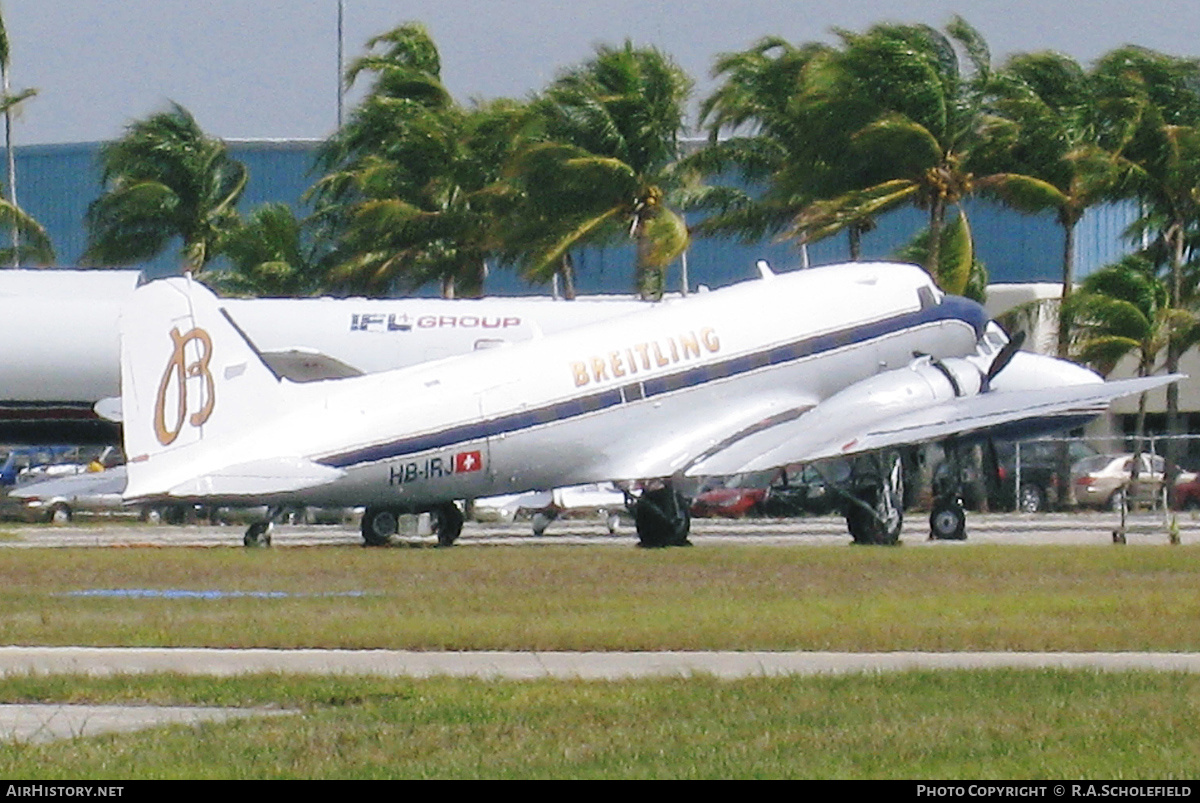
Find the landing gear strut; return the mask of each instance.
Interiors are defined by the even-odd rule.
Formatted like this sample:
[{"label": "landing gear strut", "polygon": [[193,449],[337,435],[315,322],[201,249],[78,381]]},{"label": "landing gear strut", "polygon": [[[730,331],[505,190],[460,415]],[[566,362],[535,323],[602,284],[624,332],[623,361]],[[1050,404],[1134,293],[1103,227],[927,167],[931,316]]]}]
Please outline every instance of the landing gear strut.
[{"label": "landing gear strut", "polygon": [[[399,532],[400,516],[413,512],[405,508],[383,507],[369,507],[364,513],[361,524],[361,530],[364,542],[368,546],[388,546]],[[461,533],[464,521],[464,515],[453,502],[446,502],[423,511],[429,513],[431,530],[437,539],[438,546],[444,547],[453,545]]]},{"label": "landing gear strut", "polygon": [[856,544],[894,545],[899,541],[903,519],[903,467],[900,455],[894,452],[861,458],[855,472],[854,491],[848,496],[845,511],[848,530]]},{"label": "landing gear strut", "polygon": [[691,546],[689,539],[690,523],[687,500],[668,483],[661,488],[644,491],[632,505],[636,531],[639,539],[639,546],[645,548],[657,548],[673,546]]}]

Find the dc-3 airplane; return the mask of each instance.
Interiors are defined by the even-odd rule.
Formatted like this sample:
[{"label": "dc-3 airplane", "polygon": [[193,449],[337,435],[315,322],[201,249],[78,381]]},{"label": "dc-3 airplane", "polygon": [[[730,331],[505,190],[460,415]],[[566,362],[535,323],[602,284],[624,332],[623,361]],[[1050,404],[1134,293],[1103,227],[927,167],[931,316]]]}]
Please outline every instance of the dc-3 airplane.
[{"label": "dc-3 airplane", "polygon": [[[295,384],[274,374],[213,293],[186,277],[150,282],[136,291],[121,318],[121,386],[128,473],[126,502],[189,501],[219,505],[367,506],[361,531],[367,544],[386,544],[403,512],[429,512],[440,544],[454,543],[464,520],[454,500],[609,480],[626,486],[641,546],[687,545],[689,519],[677,486],[685,477],[738,474],[796,463],[851,457],[855,466],[845,492],[848,529],[857,543],[895,543],[903,522],[900,447],[1021,424],[1027,427],[1072,426],[1101,412],[1112,399],[1180,379],[1174,376],[1108,382],[1080,366],[1019,351],[977,303],[941,293],[926,273],[913,265],[858,262],[775,275],[763,264],[759,279],[521,343],[365,376]],[[935,534],[961,538],[966,517],[954,494],[937,501],[930,520]],[[248,530],[247,544],[268,539],[269,521]]]}]

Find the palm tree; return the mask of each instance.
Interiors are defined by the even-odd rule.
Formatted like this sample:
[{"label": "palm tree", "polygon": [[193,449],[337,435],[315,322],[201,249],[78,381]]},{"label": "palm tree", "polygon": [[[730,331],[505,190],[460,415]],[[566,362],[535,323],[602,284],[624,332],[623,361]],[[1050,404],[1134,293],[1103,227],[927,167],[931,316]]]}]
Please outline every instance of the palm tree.
[{"label": "palm tree", "polygon": [[456,104],[440,82],[440,62],[436,47],[422,26],[409,23],[370,41],[370,52],[349,67],[348,82],[367,72],[376,76],[371,89],[346,126],[322,147],[318,163],[329,172],[315,187],[319,221],[335,234],[338,243],[332,255],[331,279],[345,287],[367,293],[385,293],[398,281],[411,288],[438,280],[446,296],[481,293],[488,260],[499,251],[497,221],[503,217],[507,193],[499,181],[507,154],[525,114],[520,104],[505,100],[465,108]]},{"label": "palm tree", "polygon": [[691,80],[668,56],[652,48],[636,48],[628,41],[620,48],[600,46],[592,60],[560,76],[532,106],[542,133],[516,156],[513,181],[524,199],[524,221],[511,233],[510,245],[528,275],[541,278],[560,270],[570,251],[582,245],[632,239],[635,245],[635,286],[642,299],[658,299],[664,291],[666,266],[685,250],[690,239],[685,222],[671,204],[672,193],[681,186],[681,178],[674,169]]},{"label": "palm tree", "polygon": [[[975,189],[971,158],[985,131],[994,131],[1003,122],[987,115],[982,93],[991,72],[990,57],[983,37],[957,16],[943,34],[927,26],[879,25],[862,34],[839,32],[844,46],[831,57],[825,76],[806,93],[803,103],[828,116],[845,133],[836,145],[861,165],[855,188],[830,199],[816,201],[796,218],[794,233],[804,240],[817,239],[900,206],[914,204],[928,213],[928,243],[925,267],[948,292],[962,293],[968,284],[974,257],[969,248],[952,264],[946,266],[940,256],[948,212]],[[1024,182],[1028,177],[1010,177],[1005,183]],[[971,68],[964,70],[963,57]]]},{"label": "palm tree", "polygon": [[7,202],[0,202],[0,218],[7,222],[11,235],[11,247],[0,252],[3,256],[3,260],[18,268],[24,260],[47,265],[54,261],[53,249],[44,229],[34,220],[22,211],[18,205],[15,160],[12,132],[13,126],[12,111],[19,103],[36,94],[37,89],[26,89],[13,95],[10,86],[10,47],[3,19],[0,15],[0,106],[4,116],[5,134]]},{"label": "palm tree", "polygon": [[[988,110],[985,91],[991,72],[990,56],[982,36],[957,16],[943,33],[924,25],[877,25],[862,34],[839,30],[840,48],[811,43],[797,48],[779,40],[764,40],[747,52],[722,57],[716,73],[728,76],[724,85],[705,102],[701,113],[710,126],[711,147],[699,158],[711,171],[737,166],[748,179],[767,177],[767,189],[757,198],[733,192],[714,196],[719,214],[702,226],[707,230],[738,230],[753,237],[772,230],[807,244],[844,230],[849,233],[852,258],[857,258],[859,236],[873,227],[876,216],[905,205],[915,205],[928,213],[928,232],[913,249],[924,254],[923,264],[945,289],[958,294],[979,280],[968,221],[958,203],[977,188],[975,149],[1013,126]],[[986,185],[1013,187],[1012,203],[1017,204],[1039,183],[1034,178],[1010,172],[989,178]],[[748,128],[749,133],[718,144],[718,132]],[[1017,185],[1029,185],[1025,193],[1016,193]]]},{"label": "palm tree", "polygon": [[[1069,356],[1070,322],[1065,314],[1074,285],[1075,229],[1086,210],[1108,198],[1120,173],[1119,155],[1101,147],[1096,93],[1093,80],[1076,61],[1055,52],[1015,54],[994,77],[987,88],[994,108],[1018,127],[982,148],[977,164],[988,160],[984,148],[992,150],[994,175],[976,181],[977,188],[1025,210],[1052,209],[1064,233],[1061,271],[1062,291],[1057,347],[1059,357]],[[1014,172],[1040,181],[1012,180]]]},{"label": "palm tree", "polygon": [[[1187,311],[1171,305],[1169,286],[1159,277],[1155,265],[1143,255],[1129,255],[1117,263],[1096,271],[1084,280],[1079,291],[1069,299],[1067,312],[1073,322],[1072,355],[1107,376],[1124,357],[1133,356],[1137,363],[1137,376],[1143,377],[1155,374],[1160,356],[1171,342],[1195,342],[1199,332],[1195,318]],[[1140,396],[1135,435],[1135,451],[1140,452],[1145,429],[1146,397],[1144,393]]]},{"label": "palm tree", "polygon": [[90,240],[83,258],[93,264],[129,264],[153,258],[166,249],[175,237],[182,241],[183,269],[200,274],[218,251],[220,240],[237,222],[236,206],[249,179],[244,165],[230,157],[224,141],[206,136],[190,113],[177,103],[170,110],[130,124],[123,139],[103,145],[100,152],[104,193],[89,205],[86,220]]},{"label": "palm tree", "polygon": [[314,295],[324,289],[324,274],[321,270],[316,246],[305,235],[302,223],[286,203],[269,203],[255,209],[248,218],[226,233],[220,243],[220,254],[229,260],[231,268],[222,270],[211,270],[205,274],[205,282],[226,295],[261,297],[290,297]]},{"label": "palm tree", "polygon": [[[1129,46],[1105,54],[1095,69],[1103,116],[1103,136],[1120,143],[1122,179],[1115,194],[1140,201],[1145,212],[1137,227],[1142,231],[1155,233],[1169,262],[1169,296],[1171,308],[1182,310],[1185,304],[1184,271],[1189,240],[1200,224],[1200,95],[1196,88],[1200,80],[1200,62],[1171,57],[1148,50]],[[1172,337],[1167,344],[1166,371],[1177,372],[1181,356],[1193,343],[1187,337]],[[1179,434],[1179,393],[1177,383],[1167,387],[1167,427],[1170,435]],[[1177,464],[1177,440],[1170,439],[1167,452],[1168,471],[1173,477]]]},{"label": "palm tree", "polygon": [[[829,146],[832,141],[843,139],[844,132],[824,130],[830,120],[801,99],[823,79],[835,50],[822,43],[809,43],[797,47],[778,37],[766,37],[747,50],[719,56],[712,75],[725,80],[701,105],[700,122],[708,128],[708,145],[684,161],[707,175],[721,176],[735,171],[752,192],[740,187],[713,185],[693,200],[693,206],[713,212],[696,227],[705,234],[736,235],[748,243],[788,230],[797,216],[815,200],[839,195],[853,188],[856,163],[839,158],[847,151]],[[848,225],[851,259],[859,259],[861,233],[870,226],[863,220]]]}]

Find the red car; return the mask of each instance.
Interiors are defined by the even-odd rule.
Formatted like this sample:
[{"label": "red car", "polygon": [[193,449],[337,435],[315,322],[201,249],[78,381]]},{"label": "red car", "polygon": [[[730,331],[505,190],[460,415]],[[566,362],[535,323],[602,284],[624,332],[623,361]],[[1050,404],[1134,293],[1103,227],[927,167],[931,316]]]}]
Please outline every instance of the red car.
[{"label": "red car", "polygon": [[759,513],[762,504],[769,494],[769,484],[779,474],[778,470],[737,476],[726,480],[715,480],[703,487],[700,493],[694,498],[689,512],[692,517],[719,517],[736,518]]},{"label": "red car", "polygon": [[1200,478],[1185,479],[1175,484],[1175,509],[1182,510],[1200,510]]},{"label": "red car", "polygon": [[767,490],[763,488],[740,488],[722,487],[703,492],[693,500],[689,514],[694,517],[721,517],[738,518],[756,512],[759,506],[766,498]]}]

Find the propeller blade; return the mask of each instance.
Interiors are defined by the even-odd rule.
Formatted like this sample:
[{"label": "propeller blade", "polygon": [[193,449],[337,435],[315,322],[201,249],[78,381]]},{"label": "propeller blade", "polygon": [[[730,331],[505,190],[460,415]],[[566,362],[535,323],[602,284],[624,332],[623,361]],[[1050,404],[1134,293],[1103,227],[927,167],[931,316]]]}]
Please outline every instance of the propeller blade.
[{"label": "propeller blade", "polygon": [[999,352],[989,368],[985,377],[985,384],[989,384],[1009,363],[1024,343],[1026,336],[1025,331],[1018,331]]}]

